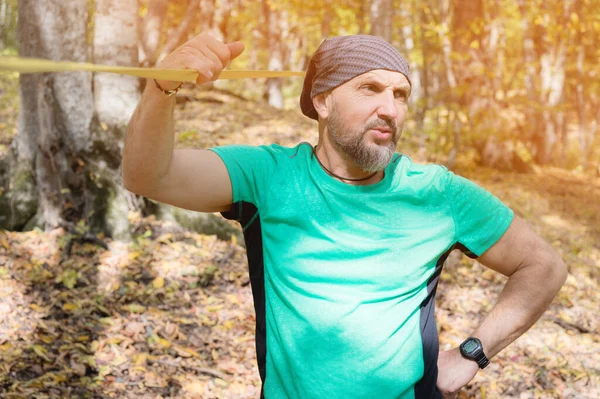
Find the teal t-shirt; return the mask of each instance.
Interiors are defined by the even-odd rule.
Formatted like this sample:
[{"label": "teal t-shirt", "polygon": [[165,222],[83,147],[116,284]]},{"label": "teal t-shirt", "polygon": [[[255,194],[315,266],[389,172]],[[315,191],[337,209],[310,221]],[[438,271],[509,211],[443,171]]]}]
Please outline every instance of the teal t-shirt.
[{"label": "teal t-shirt", "polygon": [[[246,232],[256,225],[251,245],[247,240],[249,257],[263,274],[253,288],[257,313],[265,311],[256,331],[261,333],[262,354],[259,358],[265,398],[399,398],[434,397],[440,394],[435,387],[438,344],[433,312],[435,290],[444,260],[452,249],[459,248],[474,257],[481,255],[503,235],[512,220],[513,212],[487,191],[441,166],[415,164],[406,155],[396,154],[386,169],[383,180],[373,185],[352,186],[332,178],[319,165],[308,142],[293,147],[232,145],[212,148],[222,159],[228,169],[232,184],[234,209]],[[241,215],[242,204],[251,205],[252,215]],[[264,303],[256,304],[257,294]]]}]

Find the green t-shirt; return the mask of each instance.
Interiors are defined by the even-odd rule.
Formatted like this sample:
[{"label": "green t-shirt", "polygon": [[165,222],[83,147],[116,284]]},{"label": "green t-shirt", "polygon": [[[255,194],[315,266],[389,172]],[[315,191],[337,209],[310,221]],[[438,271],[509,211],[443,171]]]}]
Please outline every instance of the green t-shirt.
[{"label": "green t-shirt", "polygon": [[235,145],[212,148],[223,160],[231,177],[234,205],[229,215],[244,224],[250,268],[254,270],[253,290],[257,312],[257,348],[265,398],[427,398],[440,396],[436,388],[438,343],[433,311],[435,290],[444,261],[452,249],[459,248],[473,257],[481,255],[503,235],[512,220],[513,212],[487,191],[437,165],[418,165],[405,155],[397,154],[385,170],[384,179],[374,185],[352,186],[332,178],[319,165],[308,142],[292,147]]}]

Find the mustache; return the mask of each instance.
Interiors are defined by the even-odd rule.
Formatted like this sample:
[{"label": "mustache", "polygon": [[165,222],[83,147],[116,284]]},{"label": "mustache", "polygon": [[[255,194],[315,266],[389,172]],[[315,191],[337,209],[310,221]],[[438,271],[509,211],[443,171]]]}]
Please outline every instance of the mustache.
[{"label": "mustache", "polygon": [[390,128],[395,136],[397,132],[397,124],[392,120],[386,120],[378,118],[366,124],[365,128],[364,129],[365,132],[371,129],[382,126],[386,126]]}]

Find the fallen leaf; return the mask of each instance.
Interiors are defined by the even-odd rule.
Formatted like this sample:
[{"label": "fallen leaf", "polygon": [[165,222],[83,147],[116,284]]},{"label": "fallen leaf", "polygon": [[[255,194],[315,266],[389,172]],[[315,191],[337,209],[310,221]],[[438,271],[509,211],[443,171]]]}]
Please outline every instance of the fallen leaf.
[{"label": "fallen leaf", "polygon": [[163,277],[158,277],[154,279],[152,283],[154,288],[159,289],[164,287],[165,281]]},{"label": "fallen leaf", "polygon": [[62,307],[63,310],[67,312],[70,312],[75,310],[78,309],[78,305],[73,303],[65,303]]}]

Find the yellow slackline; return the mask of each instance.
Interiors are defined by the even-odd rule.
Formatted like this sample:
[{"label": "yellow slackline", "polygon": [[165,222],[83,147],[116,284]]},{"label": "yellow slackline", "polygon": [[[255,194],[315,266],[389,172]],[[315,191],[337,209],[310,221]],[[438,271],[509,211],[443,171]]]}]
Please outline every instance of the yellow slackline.
[{"label": "yellow slackline", "polygon": [[[193,70],[185,69],[143,68],[100,65],[88,63],[66,62],[56,62],[43,59],[12,57],[0,57],[0,71],[10,72],[29,73],[64,72],[72,71],[103,72],[130,75],[139,77],[184,82],[191,82],[195,83],[198,76],[198,72]],[[269,71],[247,70],[231,71],[225,70],[220,73],[218,79],[266,78],[304,76],[305,72],[285,71]]]}]

